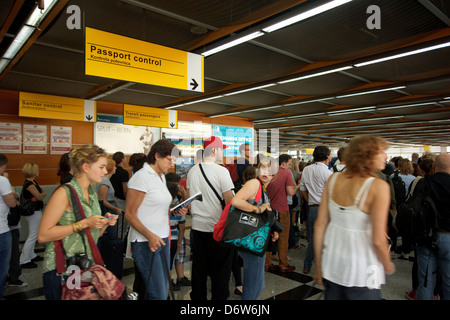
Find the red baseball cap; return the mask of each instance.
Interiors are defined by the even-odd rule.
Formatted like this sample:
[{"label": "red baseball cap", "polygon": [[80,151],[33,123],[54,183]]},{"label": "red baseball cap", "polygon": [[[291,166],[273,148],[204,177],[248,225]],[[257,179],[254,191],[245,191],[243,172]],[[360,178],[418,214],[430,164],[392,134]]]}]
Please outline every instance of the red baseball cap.
[{"label": "red baseball cap", "polygon": [[214,147],[219,147],[225,149],[229,146],[223,144],[221,139],[220,138],[215,136],[211,136],[211,137],[204,140],[203,147],[204,149]]}]

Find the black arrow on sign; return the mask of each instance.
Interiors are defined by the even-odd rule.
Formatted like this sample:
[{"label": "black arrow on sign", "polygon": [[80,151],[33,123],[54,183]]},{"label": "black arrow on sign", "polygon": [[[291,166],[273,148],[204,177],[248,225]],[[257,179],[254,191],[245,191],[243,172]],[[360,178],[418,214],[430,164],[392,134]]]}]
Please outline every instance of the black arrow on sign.
[{"label": "black arrow on sign", "polygon": [[89,121],[90,121],[94,118],[90,115],[89,115],[85,117],[87,118],[86,119]]},{"label": "black arrow on sign", "polygon": [[174,127],[175,125],[172,121],[170,124],[171,127]]},{"label": "black arrow on sign", "polygon": [[189,84],[194,87],[191,88],[191,90],[195,90],[198,86],[198,84],[195,79],[192,79],[192,82]]}]

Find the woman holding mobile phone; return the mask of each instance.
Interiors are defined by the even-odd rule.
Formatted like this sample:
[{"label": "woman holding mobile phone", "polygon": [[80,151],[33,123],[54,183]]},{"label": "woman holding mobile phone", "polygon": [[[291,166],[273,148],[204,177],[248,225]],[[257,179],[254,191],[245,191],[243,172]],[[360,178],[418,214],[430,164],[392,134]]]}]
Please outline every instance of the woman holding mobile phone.
[{"label": "woman holding mobile phone", "polygon": [[[106,166],[106,151],[95,145],[85,145],[70,152],[70,163],[74,171],[74,177],[68,184],[73,187],[79,199],[86,218],[78,221],[75,217],[70,192],[66,187],[59,187],[52,195],[44,211],[38,233],[38,241],[42,243],[47,242],[44,256],[43,273],[44,294],[47,300],[61,300],[61,279],[56,270],[56,265],[54,241],[62,240],[66,253],[66,257],[73,256],[78,253],[84,253],[85,249],[83,238],[78,232],[89,227],[96,243],[99,237],[107,227],[115,225],[118,217],[107,219],[113,216],[109,213],[102,217],[97,195],[92,185],[101,181],[107,173]],[[93,261],[93,257],[89,245],[86,245],[87,256]]]}]

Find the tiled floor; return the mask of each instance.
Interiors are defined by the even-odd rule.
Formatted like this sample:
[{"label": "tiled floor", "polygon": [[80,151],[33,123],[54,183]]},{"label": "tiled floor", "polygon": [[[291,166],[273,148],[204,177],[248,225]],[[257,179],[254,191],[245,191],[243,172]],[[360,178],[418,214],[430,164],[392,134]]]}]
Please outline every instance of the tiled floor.
[{"label": "tiled floor", "polygon": [[[311,286],[313,282],[311,277],[313,269],[309,275],[302,274],[303,266],[303,261],[306,250],[307,242],[304,238],[299,240],[300,247],[294,250],[290,250],[288,254],[291,259],[290,264],[297,268],[294,272],[283,274],[267,272],[265,276],[266,286],[259,298],[261,300],[300,300],[304,299],[308,300],[323,299],[322,292],[323,287],[317,286],[311,290]],[[399,255],[394,253],[393,258],[396,268],[396,273],[391,276],[387,276],[387,282],[382,288],[382,297],[386,300],[406,300],[405,296],[405,292],[411,290],[411,277],[412,261],[398,259]],[[11,287],[7,287],[4,296],[5,300],[44,300],[42,284],[42,262],[37,262],[39,268],[33,269],[23,269],[21,279],[29,285],[23,288]],[[124,276],[121,280],[130,288],[132,288],[134,277],[133,263],[131,259],[124,259]],[[181,287],[181,291],[175,291],[175,300],[189,300],[190,287]],[[240,296],[234,294],[233,278],[230,278],[230,300],[240,300]],[[188,260],[185,265],[185,274],[190,280],[190,275],[191,263],[189,258],[190,252],[188,246],[187,250]],[[36,245],[36,251],[39,255],[43,255],[43,245]]]}]

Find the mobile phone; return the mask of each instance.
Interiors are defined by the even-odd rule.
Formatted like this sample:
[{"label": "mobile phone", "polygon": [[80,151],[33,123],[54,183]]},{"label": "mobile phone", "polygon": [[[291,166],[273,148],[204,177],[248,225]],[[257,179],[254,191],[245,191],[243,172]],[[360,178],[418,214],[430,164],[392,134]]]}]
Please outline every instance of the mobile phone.
[{"label": "mobile phone", "polygon": [[118,215],[112,215],[108,217],[104,217],[105,219],[110,220],[114,218],[118,217]]}]

